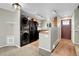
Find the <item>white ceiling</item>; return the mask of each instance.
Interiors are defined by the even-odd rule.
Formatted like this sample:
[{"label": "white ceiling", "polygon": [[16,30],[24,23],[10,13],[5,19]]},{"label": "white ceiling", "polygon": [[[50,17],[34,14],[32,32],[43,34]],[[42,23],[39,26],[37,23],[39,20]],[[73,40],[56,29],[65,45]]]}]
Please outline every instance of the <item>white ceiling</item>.
[{"label": "white ceiling", "polygon": [[13,7],[12,8],[12,3],[0,3],[0,8],[5,9],[9,11],[15,12],[13,11],[15,11]]},{"label": "white ceiling", "polygon": [[[48,20],[51,16],[55,16],[56,14],[53,13],[53,10],[56,10],[57,14],[61,16],[65,16],[64,15],[66,16],[71,15],[75,8],[76,9],[78,5],[78,3],[20,3],[21,7],[22,5],[22,10],[24,10],[24,11],[34,15],[36,16],[40,16],[38,17],[39,19],[41,15],[42,18],[47,18]],[[13,7],[12,8],[12,3],[0,3],[0,8],[1,8],[11,11],[15,11]]]},{"label": "white ceiling", "polygon": [[56,10],[57,14],[61,16],[71,16],[73,11],[75,10],[73,9],[76,9],[78,5],[78,3],[23,3],[25,4],[20,4],[22,5],[22,9],[27,12],[28,12],[37,16],[38,15],[42,17],[47,18],[49,19],[51,16],[55,16],[55,13],[54,15],[53,10]]}]

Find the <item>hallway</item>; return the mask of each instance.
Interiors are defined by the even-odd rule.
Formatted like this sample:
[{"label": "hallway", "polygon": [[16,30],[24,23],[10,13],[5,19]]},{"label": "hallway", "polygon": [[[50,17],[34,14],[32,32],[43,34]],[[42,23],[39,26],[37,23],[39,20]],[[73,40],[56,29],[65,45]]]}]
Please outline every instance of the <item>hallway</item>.
[{"label": "hallway", "polygon": [[59,43],[58,45],[55,49],[51,55],[56,56],[76,56],[76,52],[73,44],[71,40],[66,39],[62,39]]}]

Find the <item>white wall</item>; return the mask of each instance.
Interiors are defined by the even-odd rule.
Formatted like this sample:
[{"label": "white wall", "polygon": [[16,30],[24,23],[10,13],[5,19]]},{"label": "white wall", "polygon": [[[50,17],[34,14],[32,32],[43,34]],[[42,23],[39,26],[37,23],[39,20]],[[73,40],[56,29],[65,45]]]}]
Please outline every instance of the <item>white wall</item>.
[{"label": "white wall", "polygon": [[58,37],[58,33],[59,35],[58,28],[59,27],[52,27],[51,30],[51,50],[54,49],[58,42],[57,43]]},{"label": "white wall", "polygon": [[73,10],[68,10],[70,11],[67,11],[60,13],[60,16],[63,17],[72,16]]},{"label": "white wall", "polygon": [[4,46],[7,45],[7,36],[13,35],[14,34],[13,31],[14,33],[13,27],[14,27],[13,23],[10,22],[14,22],[15,18],[15,13],[2,9],[0,9],[0,46]]},{"label": "white wall", "polygon": [[16,11],[15,15],[15,19],[14,22],[15,20],[14,29],[14,45],[15,45],[19,47],[20,47],[20,11],[21,13],[20,8],[19,8],[14,11]]},{"label": "white wall", "polygon": [[[1,48],[3,46],[16,46],[20,47],[20,8],[16,9],[15,8],[15,12],[8,11],[3,9],[0,9],[0,29],[1,27],[0,32],[0,44]],[[9,38],[9,39],[8,40],[8,38]]]},{"label": "white wall", "polygon": [[75,38],[74,34],[74,30],[75,32],[74,27],[74,11],[72,15],[72,19],[71,28],[72,26],[71,31],[71,37],[73,44],[74,42],[74,36]]},{"label": "white wall", "polygon": [[72,25],[73,29],[73,33],[72,37],[73,35],[73,40],[74,44],[79,44],[79,9],[76,9],[74,12],[73,16],[72,20],[73,18],[73,25],[72,23],[73,27]]}]

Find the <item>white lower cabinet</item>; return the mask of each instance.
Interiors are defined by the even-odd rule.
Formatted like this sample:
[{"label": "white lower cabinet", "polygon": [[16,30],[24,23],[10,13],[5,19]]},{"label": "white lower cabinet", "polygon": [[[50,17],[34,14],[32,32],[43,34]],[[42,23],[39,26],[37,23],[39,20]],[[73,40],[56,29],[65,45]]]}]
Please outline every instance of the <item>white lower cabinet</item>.
[{"label": "white lower cabinet", "polygon": [[39,33],[39,47],[43,48],[50,51],[50,46],[51,48],[50,43],[50,39],[48,34]]}]

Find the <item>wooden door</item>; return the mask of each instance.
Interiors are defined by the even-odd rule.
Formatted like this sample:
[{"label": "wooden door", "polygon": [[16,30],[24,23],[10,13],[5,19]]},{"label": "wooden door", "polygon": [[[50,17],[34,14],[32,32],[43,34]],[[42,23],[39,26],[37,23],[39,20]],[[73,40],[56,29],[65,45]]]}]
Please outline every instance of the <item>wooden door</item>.
[{"label": "wooden door", "polygon": [[70,19],[68,20],[61,20],[61,38],[66,39],[71,39],[71,20]]}]

